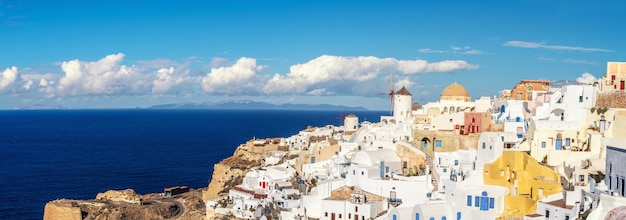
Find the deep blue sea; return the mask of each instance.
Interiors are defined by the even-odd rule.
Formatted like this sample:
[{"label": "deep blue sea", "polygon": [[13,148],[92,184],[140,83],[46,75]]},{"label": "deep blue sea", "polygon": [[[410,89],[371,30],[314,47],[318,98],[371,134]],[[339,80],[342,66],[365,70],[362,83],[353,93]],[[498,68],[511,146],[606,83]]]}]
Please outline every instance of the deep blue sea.
[{"label": "deep blue sea", "polygon": [[[42,219],[44,206],[49,201],[62,198],[77,199],[94,199],[97,193],[112,189],[122,189],[131,188],[140,194],[160,192],[165,188],[177,185],[186,185],[192,188],[208,187],[214,164],[231,155],[237,146],[254,137],[288,137],[309,126],[341,125],[342,111],[240,110],[137,110],[66,110],[0,111],[0,219]],[[362,120],[378,121],[380,115],[389,114],[380,110],[379,111],[347,112],[356,114]]]}]

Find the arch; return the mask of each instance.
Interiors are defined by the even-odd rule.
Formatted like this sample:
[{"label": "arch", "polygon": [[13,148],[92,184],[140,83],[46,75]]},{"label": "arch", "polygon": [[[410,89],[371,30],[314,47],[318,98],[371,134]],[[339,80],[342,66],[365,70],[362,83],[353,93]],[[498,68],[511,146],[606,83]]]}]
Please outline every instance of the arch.
[{"label": "arch", "polygon": [[483,196],[488,196],[488,193],[485,191],[484,191],[480,194]]}]

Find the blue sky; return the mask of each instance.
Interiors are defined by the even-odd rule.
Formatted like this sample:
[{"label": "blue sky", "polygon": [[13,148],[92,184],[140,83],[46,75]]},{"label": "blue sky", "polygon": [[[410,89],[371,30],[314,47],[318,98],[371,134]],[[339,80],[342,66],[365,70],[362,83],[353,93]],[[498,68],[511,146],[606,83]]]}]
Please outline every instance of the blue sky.
[{"label": "blue sky", "polygon": [[450,83],[458,82],[466,87],[473,98],[497,95],[501,89],[511,89],[520,79],[575,80],[586,72],[598,78],[605,74],[607,61],[625,61],[626,45],[623,41],[623,13],[626,3],[615,1],[585,3],[576,1],[252,1],[66,1],[0,0],[0,110],[40,105],[76,108],[116,108],[145,107],[157,104],[189,102],[218,102],[224,100],[251,100],[275,103],[323,103],[381,109],[388,109],[388,97],[379,94],[389,91],[389,74],[394,73],[396,89],[405,85],[413,95],[416,102],[424,103],[437,100],[443,88]]}]

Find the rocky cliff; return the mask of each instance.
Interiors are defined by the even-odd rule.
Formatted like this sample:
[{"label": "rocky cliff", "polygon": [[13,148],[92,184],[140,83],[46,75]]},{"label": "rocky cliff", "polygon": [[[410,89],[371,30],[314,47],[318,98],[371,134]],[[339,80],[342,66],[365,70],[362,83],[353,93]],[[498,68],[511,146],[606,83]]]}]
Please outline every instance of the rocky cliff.
[{"label": "rocky cliff", "polygon": [[233,156],[229,157],[214,165],[214,169],[212,177],[207,189],[203,194],[203,199],[206,201],[224,197],[233,186],[241,184],[246,173],[253,167],[260,166],[266,155],[265,146],[255,146],[249,143],[244,145],[240,145],[234,152]]},{"label": "rocky cliff", "polygon": [[44,220],[68,219],[69,220],[93,220],[116,219],[177,219],[181,220],[204,219],[205,215],[205,204],[202,200],[200,190],[195,190],[172,197],[166,197],[156,194],[139,195],[130,189],[118,191],[110,190],[104,193],[99,193],[95,200],[69,200],[65,199],[52,201],[46,204],[44,211]]},{"label": "rocky cliff", "polygon": [[280,151],[288,151],[288,146],[279,146],[280,140],[279,138],[269,138],[265,139],[256,139],[250,140],[245,144],[240,145],[235,151],[233,156],[229,157],[214,165],[214,169],[212,177],[207,190],[203,194],[204,201],[212,200],[226,196],[232,187],[241,184],[245,175],[250,169],[261,165],[266,157],[270,155],[271,152]]}]

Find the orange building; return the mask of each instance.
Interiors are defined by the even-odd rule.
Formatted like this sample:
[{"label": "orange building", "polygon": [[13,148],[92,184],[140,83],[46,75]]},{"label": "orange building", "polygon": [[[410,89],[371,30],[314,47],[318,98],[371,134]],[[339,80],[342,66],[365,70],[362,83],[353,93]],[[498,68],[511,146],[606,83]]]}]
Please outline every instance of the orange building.
[{"label": "orange building", "polygon": [[549,91],[551,84],[550,80],[522,80],[517,84],[515,85],[511,92],[512,99],[517,100],[524,100],[529,101],[533,99],[533,92],[545,92]]}]

